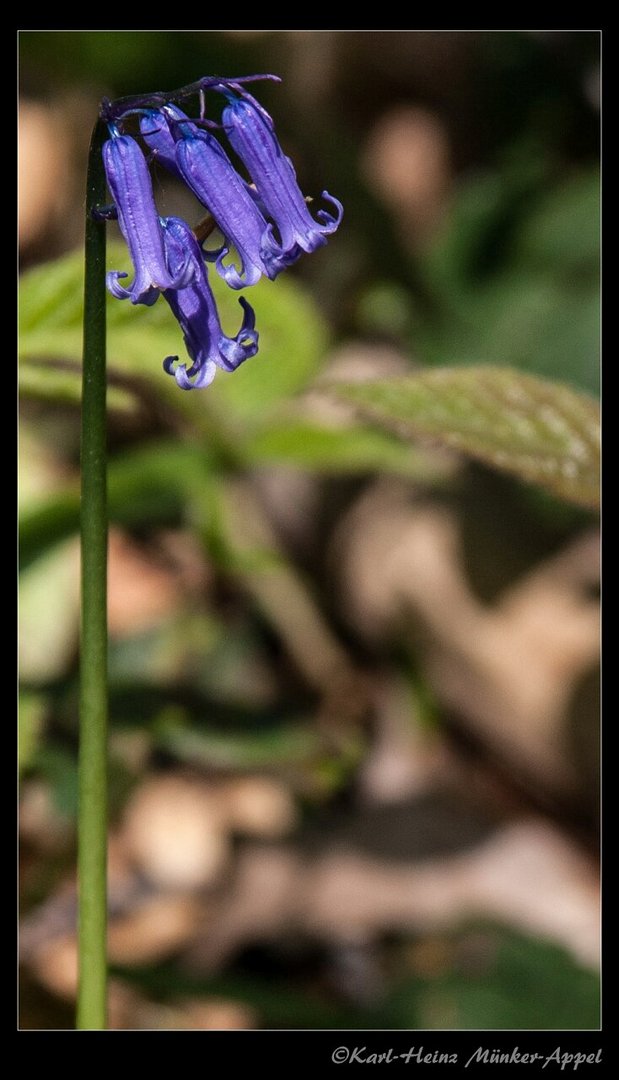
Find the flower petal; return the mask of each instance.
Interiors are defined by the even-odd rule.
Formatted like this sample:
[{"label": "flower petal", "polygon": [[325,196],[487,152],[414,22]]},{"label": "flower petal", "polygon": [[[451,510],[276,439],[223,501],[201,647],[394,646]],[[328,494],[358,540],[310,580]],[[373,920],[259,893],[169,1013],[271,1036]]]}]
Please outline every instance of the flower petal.
[{"label": "flower petal", "polygon": [[176,163],[184,180],[211,214],[230,246],[236,249],[241,263],[240,269],[223,263],[226,252],[222,252],[216,262],[217,271],[234,290],[255,284],[263,274],[273,279],[287,263],[278,261],[278,255],[284,255],[280,248],[273,252],[267,263],[263,257],[263,242],[268,226],[255,194],[249,190],[248,184],[237,172],[217,140],[213,135],[190,124],[181,123],[166,109],[172,134],[176,141]]},{"label": "flower petal", "polygon": [[224,128],[232,146],[249,171],[267,213],[273,220],[278,231],[284,253],[291,253],[297,248],[309,253],[326,243],[326,237],[336,230],[342,218],[343,208],[340,202],[323,191],[323,196],[335,205],[337,213],[334,217],[320,210],[318,223],[313,219],[298,184],[292,162],[283,152],[275,134],[273,122],[268,114],[248,93],[239,98],[224,89],[228,101],[222,116]]},{"label": "flower petal", "polygon": [[191,280],[193,269],[188,258],[176,266],[174,273],[168,268],[161,225],[155,204],[150,176],[144,154],[131,136],[115,135],[103,145],[103,158],[108,184],[118,211],[118,223],[127,243],[135,271],[134,281],[128,289],[118,283],[118,279],[128,275],[114,270],[108,276],[108,287],[116,298],[129,298],[134,304],[141,303],[149,305],[155,302],[160,291],[184,287]]},{"label": "flower petal", "polygon": [[147,109],[140,118],[140,131],[147,145],[158,162],[182,180],[176,159],[176,141],[170,129],[170,121],[184,121],[183,126],[197,130],[183,111],[173,104],[169,104],[163,109]]},{"label": "flower petal", "polygon": [[189,356],[192,361],[191,367],[177,362],[179,358],[169,357],[164,361],[164,369],[175,376],[177,383],[184,389],[201,388],[211,383],[217,367],[231,372],[258,351],[258,336],[253,309],[244,299],[240,300],[244,313],[242,325],[236,337],[230,338],[223,333],[199,244],[187,223],[177,218],[163,219],[165,241],[172,269],[183,259],[183,253],[188,253],[193,269],[191,284],[181,290],[166,290],[163,294],[180,324]]}]

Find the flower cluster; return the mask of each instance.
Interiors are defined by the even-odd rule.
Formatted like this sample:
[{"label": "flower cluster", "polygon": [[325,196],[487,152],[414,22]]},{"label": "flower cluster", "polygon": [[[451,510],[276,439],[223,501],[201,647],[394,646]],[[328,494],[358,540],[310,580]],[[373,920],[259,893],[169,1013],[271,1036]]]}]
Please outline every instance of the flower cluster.
[{"label": "flower cluster", "polygon": [[[127,274],[114,270],[108,274],[107,284],[112,296],[151,306],[162,293],[180,324],[191,365],[180,362],[178,357],[166,357],[164,367],[184,390],[210,385],[218,369],[231,371],[258,352],[258,340],[253,309],[242,297],[243,322],[235,338],[224,335],[208,279],[207,262],[213,262],[217,272],[234,291],[256,284],[263,274],[271,280],[301,256],[323,245],[342,220],[342,205],[324,191],[321,196],[333,206],[333,212],[320,209],[314,219],[300,190],[292,163],[279,146],[271,117],[246,89],[244,83],[269,76],[253,76],[240,79],[205,78],[170,95],[159,94],[103,103],[101,115],[108,125],[110,138],[103,146],[103,162],[114,205],[105,212],[117,218],[130,253],[135,273],[131,285],[120,284]],[[216,251],[205,251],[189,225],[178,217],[160,217],[156,208],[149,166],[154,159],[186,184],[204,206],[224,237],[224,245]],[[220,123],[204,119],[204,95],[207,90],[216,92],[224,103]],[[200,95],[200,116],[191,118],[175,103],[193,95]],[[224,135],[247,173],[246,180],[234,166],[220,141]],[[128,119],[137,117],[140,138],[125,132]]]}]

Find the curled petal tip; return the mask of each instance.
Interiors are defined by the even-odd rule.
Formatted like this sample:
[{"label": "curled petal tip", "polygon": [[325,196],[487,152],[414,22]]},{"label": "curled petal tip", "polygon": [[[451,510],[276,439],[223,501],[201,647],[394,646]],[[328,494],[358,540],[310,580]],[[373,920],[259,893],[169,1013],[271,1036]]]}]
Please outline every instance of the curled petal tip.
[{"label": "curled petal tip", "polygon": [[254,310],[245,297],[239,297],[239,303],[243,309],[244,313],[244,320],[241,328],[241,332],[244,333],[255,328],[255,314]]},{"label": "curled petal tip", "polygon": [[185,125],[176,143],[176,161],[183,178],[217,223],[229,249],[234,248],[238,256],[238,267],[223,265],[223,255],[216,259],[216,270],[231,288],[238,289],[255,284],[263,273],[270,276],[261,259],[261,239],[267,226],[265,218],[246,182],[238,173],[220,144],[212,135],[200,130],[185,130]]},{"label": "curled petal tip", "polygon": [[127,272],[117,271],[109,271],[106,275],[106,286],[110,293],[117,299],[125,299],[130,296],[130,292],[119,284],[119,279],[123,279],[128,277]]},{"label": "curled petal tip", "polygon": [[191,283],[186,289],[164,291],[164,296],[180,323],[189,356],[193,362],[190,367],[173,356],[165,359],[164,368],[168,374],[172,374],[181,389],[203,389],[210,384],[218,368],[231,372],[258,350],[258,340],[253,309],[244,299],[240,299],[243,312],[242,326],[234,338],[223,333],[214,297],[210,288],[201,250],[195,236],[187,223],[177,218],[164,219],[164,232],[172,266],[176,266],[185,251],[190,251],[195,273]]},{"label": "curled petal tip", "polygon": [[340,224],[343,217],[344,210],[343,205],[336,197],[330,195],[327,191],[323,191],[321,197],[332,204],[335,208],[336,212],[335,216],[324,210],[318,211],[317,216],[320,221],[324,222],[324,233],[330,233],[336,231]]},{"label": "curled petal tip", "polygon": [[178,356],[168,356],[163,362],[164,371],[174,377],[178,386],[184,390],[201,389],[209,385],[213,380],[217,370],[217,365],[212,361],[207,361],[197,372],[193,378],[194,367],[187,369],[186,365],[179,362]]},{"label": "curled petal tip", "polygon": [[159,294],[158,288],[152,287],[144,291],[139,296],[135,297],[133,288],[128,289],[119,284],[119,279],[128,277],[127,272],[117,271],[109,271],[106,275],[106,286],[111,295],[118,299],[129,299],[135,304],[139,303],[145,306],[152,306],[158,298]]},{"label": "curled petal tip", "polygon": [[174,367],[179,361],[179,356],[167,356],[163,361],[162,365],[165,372],[172,375],[174,374]]},{"label": "curled petal tip", "polygon": [[261,273],[260,268],[249,262],[243,267],[242,275],[233,264],[228,266],[223,266],[223,259],[228,252],[228,248],[224,248],[216,260],[216,270],[230,288],[236,291],[249,286],[256,284],[260,278]]},{"label": "curled petal tip", "polygon": [[235,370],[246,360],[257,354],[259,336],[255,328],[255,314],[251,305],[242,297],[238,300],[244,311],[243,323],[235,339],[231,339],[222,335],[219,342],[219,351],[222,362],[226,370],[231,371]]}]

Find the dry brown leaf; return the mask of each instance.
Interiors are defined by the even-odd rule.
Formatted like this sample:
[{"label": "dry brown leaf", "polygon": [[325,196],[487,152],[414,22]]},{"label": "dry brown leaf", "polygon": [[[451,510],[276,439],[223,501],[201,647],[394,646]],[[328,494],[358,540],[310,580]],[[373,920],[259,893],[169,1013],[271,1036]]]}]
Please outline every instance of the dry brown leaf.
[{"label": "dry brown leaf", "polygon": [[26,100],[21,103],[19,118],[19,178],[18,219],[20,248],[26,248],[36,243],[48,230],[51,222],[66,208],[66,197],[69,186],[69,145],[68,132],[57,110],[42,104]]},{"label": "dry brown leaf", "polygon": [[296,808],[289,788],[280,782],[270,778],[256,776],[233,780],[224,786],[221,793],[223,803],[227,811],[227,819],[229,827],[244,834],[268,838],[277,838],[285,835],[293,829],[297,820]]},{"label": "dry brown leaf", "polygon": [[198,934],[184,962],[200,971],[223,965],[238,951],[252,943],[273,940],[286,933],[305,933],[325,942],[357,942],[390,932],[429,933],[451,929],[470,917],[498,920],[519,930],[552,941],[566,949],[581,964],[595,969],[599,964],[599,888],[596,867],[552,826],[535,818],[499,829],[490,840],[465,853],[413,863],[390,863],[344,846],[310,862],[289,849],[249,849],[240,856],[233,890],[210,920],[208,934]]},{"label": "dry brown leaf", "polygon": [[126,808],[121,837],[134,864],[153,884],[163,889],[191,890],[211,884],[219,877],[229,858],[229,844],[226,836],[225,815],[219,794],[203,782],[176,774],[150,778],[136,790]]},{"label": "dry brown leaf", "polygon": [[402,105],[381,116],[369,136],[362,159],[363,170],[372,187],[396,216],[405,234],[411,242],[417,244],[431,236],[446,209],[451,170],[449,145],[446,133],[437,115],[418,106]]},{"label": "dry brown leaf", "polygon": [[521,579],[491,606],[483,604],[473,594],[465,573],[456,518],[446,509],[412,504],[405,486],[381,482],[363,498],[343,526],[337,539],[337,565],[341,570],[341,586],[351,618],[365,636],[381,636],[414,621],[431,681],[439,698],[453,709],[520,770],[552,786],[568,790],[577,782],[574,768],[562,748],[562,729],[568,704],[579,679],[593,666],[599,654],[599,604],[587,596],[584,586],[596,580],[599,541],[595,531],[585,533],[562,552]]},{"label": "dry brown leaf", "polygon": [[143,998],[134,1003],[122,1026],[142,1030],[249,1030],[259,1026],[256,1011],[244,1003],[221,998],[192,998],[183,1000],[172,1005],[156,1003]]},{"label": "dry brown leaf", "polygon": [[65,1000],[74,1000],[77,994],[78,964],[77,943],[74,935],[67,935],[48,942],[41,946],[31,960],[31,969],[41,984],[57,996]]},{"label": "dry brown leaf", "polygon": [[108,619],[110,634],[119,637],[131,635],[149,628],[177,610],[182,598],[182,593],[177,580],[172,572],[158,563],[119,529],[110,529],[108,556]]},{"label": "dry brown leaf", "polygon": [[228,483],[224,496],[227,535],[235,538],[236,549],[234,553],[239,562],[237,573],[241,576],[245,587],[280,635],[289,654],[309,684],[327,693],[332,680],[351,668],[347,655],[320,611],[307,587],[291,565],[278,557],[281,548],[265,512],[251,487],[241,479]]},{"label": "dry brown leaf", "polygon": [[438,776],[445,776],[447,765],[444,745],[437,733],[428,731],[422,727],[410,682],[394,672],[386,670],[381,673],[376,673],[370,689],[374,731],[372,740],[358,774],[359,789],[370,801],[397,802],[415,794],[419,794],[434,784]]},{"label": "dry brown leaf", "polygon": [[126,916],[112,921],[109,929],[108,950],[110,961],[122,965],[137,965],[153,963],[164,959],[175,952],[192,935],[203,912],[202,905],[190,896],[178,895],[168,897],[164,895],[147,900]]}]

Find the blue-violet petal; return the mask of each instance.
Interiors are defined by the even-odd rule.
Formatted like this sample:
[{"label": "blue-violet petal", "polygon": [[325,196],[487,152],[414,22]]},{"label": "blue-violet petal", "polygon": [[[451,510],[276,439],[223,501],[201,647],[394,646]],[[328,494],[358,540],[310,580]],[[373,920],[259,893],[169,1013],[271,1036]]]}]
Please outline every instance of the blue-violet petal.
[{"label": "blue-violet petal", "polygon": [[182,288],[190,281],[194,271],[188,256],[171,270],[166,260],[163,233],[154,200],[151,180],[144,154],[131,136],[115,135],[103,145],[103,158],[108,184],[118,212],[118,223],[127,243],[135,271],[133,283],[129,289],[121,286],[118,279],[129,276],[124,272],[114,271],[107,274],[107,285],[111,293],[120,300],[128,298],[135,304],[153,305],[161,290]]},{"label": "blue-violet petal", "polygon": [[218,368],[231,372],[258,351],[258,336],[253,309],[242,297],[239,301],[244,311],[243,322],[237,335],[231,338],[223,333],[213,294],[208,281],[206,268],[200,247],[191,229],[182,219],[172,217],[163,220],[165,243],[171,268],[181,265],[188,252],[193,271],[191,283],[181,290],[165,290],[164,295],[181,327],[188,353],[192,361],[191,367],[179,362],[177,357],[166,357],[163,368],[175,377],[181,389],[203,388],[211,383]]}]

